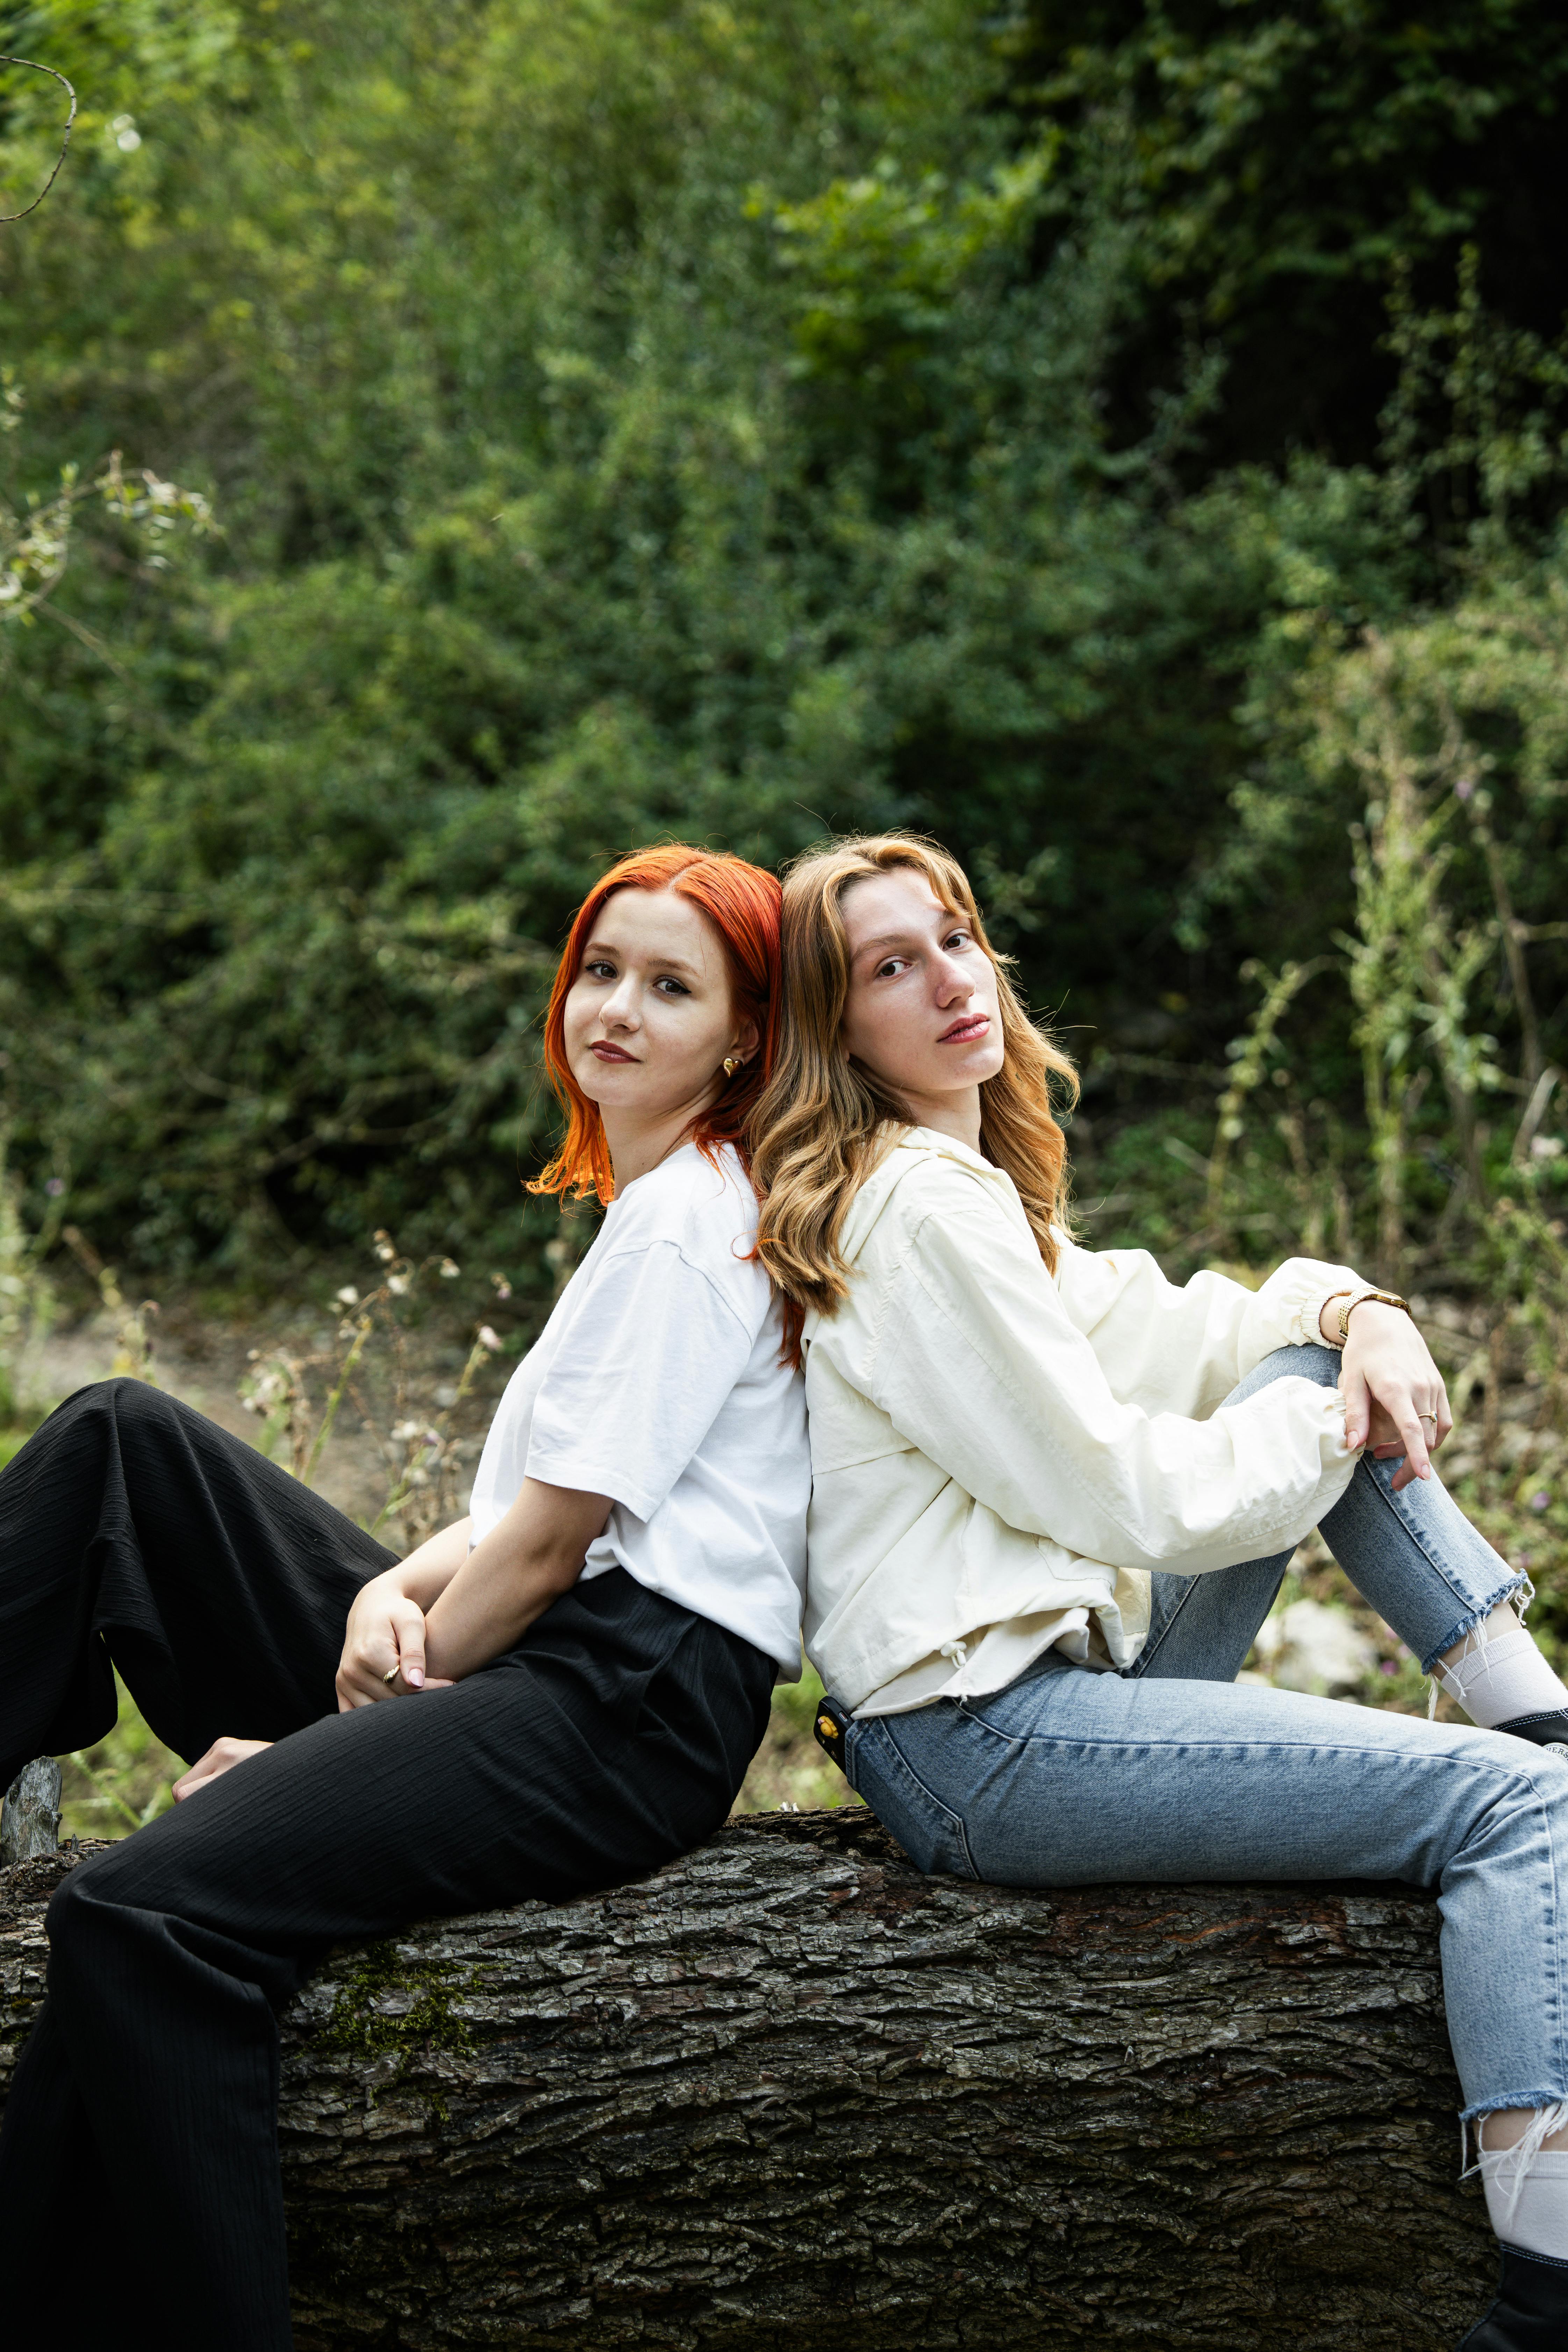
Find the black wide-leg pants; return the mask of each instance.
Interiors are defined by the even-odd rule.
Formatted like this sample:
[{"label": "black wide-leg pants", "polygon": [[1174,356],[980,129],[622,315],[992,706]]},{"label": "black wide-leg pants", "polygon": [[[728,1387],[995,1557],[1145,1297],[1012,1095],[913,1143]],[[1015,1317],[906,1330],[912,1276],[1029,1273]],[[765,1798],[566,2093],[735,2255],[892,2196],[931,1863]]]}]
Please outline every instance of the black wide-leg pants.
[{"label": "black wide-leg pants", "polygon": [[50,1904],[47,2001],[18,2066],[0,2138],[0,2330],[14,2351],[287,2352],[291,2341],[277,2131],[278,2011],[334,1940],[388,1934],[419,1918],[584,1893],[638,1875],[702,1842],[722,1821],[766,1724],[773,1664],[747,1643],[613,1571],[580,1584],[543,1613],[515,1649],[458,1685],[338,1715],[333,1681],[350,1602],[394,1555],[239,1440],[142,1383],[119,1380],[85,1390],[58,1408],[0,1477],[0,1788],[32,1757],[91,1745],[113,1722],[116,1664],[153,1730],[189,1760],[224,1734],[277,1742],[69,1876]]}]

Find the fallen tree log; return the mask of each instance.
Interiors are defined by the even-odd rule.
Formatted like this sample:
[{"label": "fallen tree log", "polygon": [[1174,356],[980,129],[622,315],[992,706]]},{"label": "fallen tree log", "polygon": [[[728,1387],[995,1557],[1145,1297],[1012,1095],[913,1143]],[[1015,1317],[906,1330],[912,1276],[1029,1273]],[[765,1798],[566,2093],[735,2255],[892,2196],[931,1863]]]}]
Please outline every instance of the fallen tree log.
[{"label": "fallen tree log", "polygon": [[[1450,2352],[1489,2299],[1495,2262],[1479,2195],[1457,2184],[1458,2095],[1442,2021],[1434,1905],[1406,1887],[1113,1887],[1037,1894],[921,1877],[867,1812],[737,1819],[702,1851],[638,1884],[567,1906],[530,1903],[335,1953],[285,2018],[282,2131],[300,2352],[502,2346],[530,2352],[756,2352],[792,2345],[883,2352],[976,2345],[1058,2352],[1134,2343],[1144,2352]],[[5,2080],[42,1986],[43,1908],[69,1856],[20,1863],[0,1883],[0,2032]]]}]

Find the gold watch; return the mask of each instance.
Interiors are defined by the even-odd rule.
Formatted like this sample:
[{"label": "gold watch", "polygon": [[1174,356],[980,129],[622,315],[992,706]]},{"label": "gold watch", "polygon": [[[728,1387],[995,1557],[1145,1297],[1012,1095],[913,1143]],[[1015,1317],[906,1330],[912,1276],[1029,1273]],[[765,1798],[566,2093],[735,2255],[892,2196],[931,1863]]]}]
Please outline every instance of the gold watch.
[{"label": "gold watch", "polygon": [[1412,1315],[1409,1301],[1398,1294],[1368,1286],[1361,1290],[1335,1292],[1323,1301],[1324,1307],[1332,1304],[1336,1298],[1342,1301],[1336,1318],[1340,1349],[1343,1349],[1348,1342],[1350,1317],[1356,1306],[1371,1301],[1388,1305]]}]

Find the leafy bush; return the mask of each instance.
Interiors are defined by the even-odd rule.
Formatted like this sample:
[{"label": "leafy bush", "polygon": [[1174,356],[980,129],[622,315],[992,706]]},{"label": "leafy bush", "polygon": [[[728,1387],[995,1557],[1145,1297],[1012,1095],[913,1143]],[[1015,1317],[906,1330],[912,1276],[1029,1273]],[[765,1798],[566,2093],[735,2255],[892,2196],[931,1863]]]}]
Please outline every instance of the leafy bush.
[{"label": "leafy bush", "polygon": [[[1323,764],[1298,684],[1369,624],[1389,635],[1465,597],[1552,598],[1557,436],[1551,381],[1563,265],[1546,187],[1568,45],[1544,6],[1323,9],[1033,5],[995,16],[954,0],[708,11],[679,0],[494,0],[463,12],[147,0],[109,13],[39,0],[10,37],[73,75],[84,101],[68,166],[42,211],[0,238],[0,335],[24,402],[0,447],[18,517],[111,462],[201,486],[220,531],[164,544],[125,512],[81,506],[70,569],[0,649],[0,1018],[15,1042],[16,1159],[34,1188],[64,1155],[76,1221],[140,1262],[260,1280],[385,1223],[422,1252],[516,1233],[518,1181],[543,1142],[532,1020],[566,913],[610,853],[664,830],[710,837],[771,862],[829,826],[906,821],[933,828],[973,863],[1032,990],[1103,1069],[1087,1109],[1099,1143],[1138,1116],[1181,1122],[1183,1082],[1133,1063],[1210,1066],[1247,1013],[1247,959],[1308,961],[1353,918],[1354,763]],[[1518,921],[1550,922],[1557,812],[1524,779],[1500,720],[1488,789]],[[1353,1013],[1322,989],[1301,1003],[1308,1094],[1355,1122]],[[0,79],[0,186],[33,186],[55,131],[51,85]],[[1458,834],[1447,887],[1485,904],[1489,852]],[[1559,1052],[1561,988],[1542,986],[1540,1050]]]}]

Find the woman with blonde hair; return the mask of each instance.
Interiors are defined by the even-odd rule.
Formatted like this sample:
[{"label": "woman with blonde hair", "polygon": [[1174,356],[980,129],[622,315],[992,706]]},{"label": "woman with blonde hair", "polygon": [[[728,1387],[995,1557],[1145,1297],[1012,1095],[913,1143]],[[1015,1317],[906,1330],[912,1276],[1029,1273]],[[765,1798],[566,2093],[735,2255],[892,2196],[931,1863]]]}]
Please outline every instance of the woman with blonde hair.
[{"label": "woman with blonde hair", "polygon": [[[16,2070],[0,2142],[0,2269],[16,2352],[82,2352],[105,2342],[159,2352],[287,2352],[292,2341],[277,2126],[278,2011],[333,1941],[390,1935],[416,1919],[580,1894],[640,1875],[701,1842],[724,1820],[766,1724],[773,1680],[796,1675],[808,1466],[801,1381],[753,1239],[757,1211],[743,1130],[774,1050],[780,899],[777,880],[738,858],[668,844],[620,861],[592,889],[571,928],[544,1020],[545,1066],[569,1116],[564,1143],[535,1189],[598,1194],[605,1218],[497,1408],[467,1514],[403,1560],[235,1437],[135,1381],[102,1382],[62,1404],[0,1475],[0,1614],[8,1678],[0,1706],[0,1788],[32,1756],[93,1745],[114,1722],[117,1668],[157,1734],[193,1763],[170,1813],[71,1872],[50,1904],[47,1998]],[[69,2269],[47,2256],[73,2227],[91,2231],[95,2261]]]},{"label": "woman with blonde hair", "polygon": [[[1527,1585],[1471,1528],[1430,1471],[1451,1422],[1442,1379],[1404,1302],[1344,1267],[1291,1259],[1255,1293],[1213,1272],[1173,1287],[1145,1252],[1079,1248],[1067,1228],[1064,1139],[1050,1097],[1073,1093],[1070,1064],[1029,1022],[956,862],[929,842],[895,835],[838,842],[803,857],[785,881],[781,1051],[753,1124],[763,1257],[803,1322],[814,1486],[808,1529],[806,1645],[830,1696],[818,1724],[824,1744],[921,1868],[1014,1884],[1401,1877],[1438,1889],[1447,2021],[1504,2269],[1500,2299],[1466,2341],[1471,2352],[1558,2352],[1568,2338],[1568,1695],[1510,1605]],[[1447,1727],[1235,1681],[1296,1545],[1316,1525],[1366,1598],[1480,1727]]]}]

